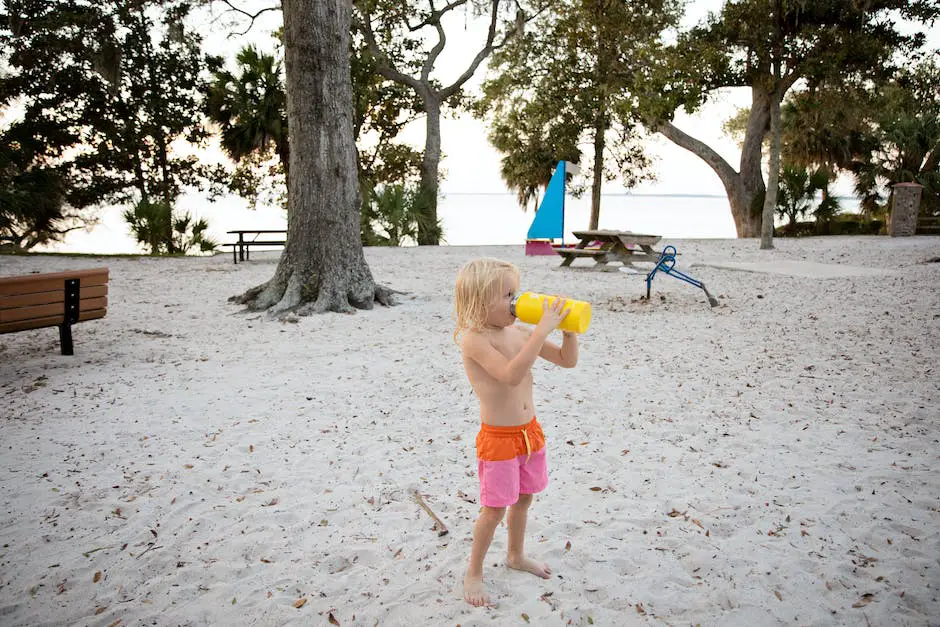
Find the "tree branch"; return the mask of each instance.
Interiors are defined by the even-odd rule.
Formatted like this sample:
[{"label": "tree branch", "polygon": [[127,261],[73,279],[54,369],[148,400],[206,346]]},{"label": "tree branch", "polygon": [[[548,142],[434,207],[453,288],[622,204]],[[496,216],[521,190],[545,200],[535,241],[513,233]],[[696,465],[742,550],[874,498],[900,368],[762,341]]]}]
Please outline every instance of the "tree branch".
[{"label": "tree branch", "polygon": [[407,26],[410,32],[415,32],[426,26],[434,24],[440,24],[440,18],[449,11],[462,5],[466,4],[467,0],[457,0],[439,10],[435,10],[433,6],[433,0],[429,0],[431,12],[427,19],[413,26],[406,23]]},{"label": "tree branch", "polygon": [[484,48],[478,52],[468,68],[449,86],[439,91],[438,93],[442,101],[454,95],[474,74],[484,59],[488,56],[496,49],[503,46],[514,33],[512,29],[508,30],[502,42],[497,46],[493,45],[496,33],[499,0],[493,0],[491,7],[491,19]]},{"label": "tree branch", "polygon": [[421,75],[422,82],[428,82],[430,77],[430,73],[433,68],[434,64],[446,45],[446,35],[439,19],[437,19],[434,26],[438,34],[438,42],[431,50],[422,68]]},{"label": "tree branch", "polygon": [[689,135],[675,126],[670,121],[662,121],[655,125],[653,130],[662,134],[675,144],[691,152],[705,161],[719,177],[728,192],[734,189],[738,185],[739,175],[720,155],[705,143]]},{"label": "tree branch", "polygon": [[376,69],[380,75],[388,79],[409,86],[420,94],[426,90],[425,85],[420,81],[399,71],[378,44],[371,23],[371,15],[365,12],[362,17],[355,13],[352,18],[355,28],[361,32],[371,53],[376,61]]},{"label": "tree branch", "polygon": [[279,4],[275,6],[263,8],[253,14],[246,11],[233,5],[231,0],[218,0],[220,1],[229,8],[229,11],[238,13],[250,19],[250,22],[246,30],[240,33],[235,33],[236,36],[242,36],[246,34],[250,31],[258,17],[264,13],[270,11],[277,11],[281,10],[281,6]]}]

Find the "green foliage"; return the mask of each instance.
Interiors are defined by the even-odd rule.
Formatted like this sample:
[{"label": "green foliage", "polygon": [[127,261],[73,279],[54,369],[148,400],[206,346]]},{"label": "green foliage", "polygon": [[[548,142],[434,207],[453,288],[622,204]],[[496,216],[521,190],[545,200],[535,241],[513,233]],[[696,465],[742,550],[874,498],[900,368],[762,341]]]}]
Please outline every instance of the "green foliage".
[{"label": "green foliage", "polygon": [[170,146],[180,140],[195,144],[206,138],[199,113],[205,60],[199,51],[200,37],[182,28],[190,3],[186,0],[141,0],[137,2],[87,2],[80,0],[8,0],[0,15],[0,66],[5,70],[0,82],[0,107],[10,106],[22,111],[22,118],[3,130],[3,145],[10,147],[0,179],[7,194],[24,194],[30,172],[38,168],[57,183],[51,203],[19,205],[28,213],[12,219],[9,204],[0,208],[8,224],[17,222],[15,237],[29,246],[60,237],[63,230],[91,222],[86,209],[105,202],[120,203],[136,198],[158,198],[169,204],[187,187],[202,188],[211,183],[211,172],[192,156],[178,155]]},{"label": "green foliage", "polygon": [[420,100],[412,89],[400,83],[385,78],[378,72],[374,56],[370,53],[361,33],[353,31],[351,43],[351,73],[353,88],[354,128],[359,158],[359,177],[361,185],[369,189],[388,184],[405,184],[419,179],[422,152],[396,140],[404,127],[417,119],[423,109]]},{"label": "green foliage", "polygon": [[[774,48],[779,49],[785,92],[801,78],[811,87],[826,82],[836,84],[888,77],[895,71],[898,55],[910,55],[924,46],[924,32],[903,34],[897,25],[897,17],[928,25],[940,15],[936,0],[884,0],[859,4],[858,0],[827,0],[821,3],[802,0],[728,0],[720,11],[709,15],[705,22],[682,34],[672,49],[668,62],[651,70],[645,104],[653,119],[670,119],[678,106],[694,112],[722,87],[759,87],[767,94],[773,89],[771,58]],[[778,7],[781,15],[779,23],[770,18]]]},{"label": "green foliage", "polygon": [[[838,201],[828,193],[829,176],[827,171],[819,169],[812,171],[790,165],[784,165],[781,171],[779,180],[780,186],[778,191],[776,213],[780,217],[788,217],[790,225],[795,225],[802,218],[811,213],[815,214],[818,219],[829,219],[838,212]],[[823,199],[814,210],[815,198],[819,192],[823,192]]]},{"label": "green foliage", "polygon": [[126,210],[123,215],[138,243],[149,249],[151,255],[167,254],[176,255],[189,253],[193,248],[197,248],[202,252],[212,252],[219,245],[207,236],[208,222],[203,219],[194,222],[190,213],[177,214],[170,205],[160,201],[141,200],[134,208]]},{"label": "green foliage", "polygon": [[8,249],[29,250],[38,245],[59,240],[66,232],[92,221],[86,212],[79,211],[68,204],[68,195],[73,175],[69,167],[50,163],[46,156],[46,147],[36,141],[24,123],[14,123],[10,128],[0,133],[0,240],[5,242]]},{"label": "green foliage", "polygon": [[234,171],[227,174],[227,185],[229,190],[249,200],[250,206],[254,207],[260,199],[278,202],[286,207],[286,180],[289,167],[289,141],[283,71],[280,60],[275,56],[260,52],[252,46],[241,48],[236,57],[236,72],[231,72],[220,67],[214,69],[212,82],[208,89],[205,107],[207,116],[219,126],[221,147],[236,165]]},{"label": "green foliage", "polygon": [[940,210],[940,117],[940,93],[936,90],[940,81],[940,54],[936,54],[913,67],[901,72],[877,92],[871,112],[871,143],[876,147],[855,170],[859,190],[867,194],[890,193],[891,186],[904,182],[916,182],[924,186],[922,201],[926,211],[931,213]]},{"label": "green foliage", "polygon": [[372,189],[364,198],[361,216],[363,237],[363,244],[369,246],[398,246],[408,243],[416,243],[419,231],[436,231],[437,238],[441,237],[441,223],[426,223],[427,215],[422,209],[426,200],[422,199],[419,187],[415,184],[389,184]]},{"label": "green foliage", "polygon": [[589,179],[595,159],[580,160],[581,144],[590,142],[603,170],[601,177],[611,181],[619,177],[627,188],[651,177],[650,164],[639,145],[642,136],[636,98],[649,66],[659,63],[662,33],[678,24],[681,3],[671,0],[640,3],[613,2],[609,0],[569,0],[552,3],[551,9],[538,14],[524,32],[494,54],[488,78],[483,87],[484,96],[476,109],[477,116],[491,116],[490,142],[503,154],[501,175],[523,205],[536,200],[551,176],[552,167],[560,158],[580,164]]},{"label": "green foliage", "polygon": [[[518,0],[512,3],[501,0],[460,0],[440,5],[428,0],[354,0],[353,7],[354,47],[362,43],[364,60],[373,63],[375,73],[410,91],[415,99],[415,108],[426,114],[425,148],[419,173],[419,182],[428,223],[436,223],[441,154],[440,115],[447,107],[456,110],[466,107],[467,99],[462,89],[485,59],[497,48],[519,31],[519,24],[525,22],[525,10],[528,4],[542,5],[542,1]],[[487,16],[489,23],[486,37],[464,71],[448,85],[443,85],[431,76],[437,62],[447,43],[446,32],[451,29],[453,12],[463,7],[465,18]],[[419,233],[419,244],[437,244],[439,240],[436,229]],[[357,73],[354,66],[353,73],[355,82]]]}]

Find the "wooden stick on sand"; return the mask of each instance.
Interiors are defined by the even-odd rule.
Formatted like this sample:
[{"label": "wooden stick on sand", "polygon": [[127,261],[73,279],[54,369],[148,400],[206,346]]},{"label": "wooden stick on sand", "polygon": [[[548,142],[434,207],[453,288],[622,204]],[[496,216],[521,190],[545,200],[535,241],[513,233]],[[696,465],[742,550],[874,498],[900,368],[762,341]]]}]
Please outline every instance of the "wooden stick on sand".
[{"label": "wooden stick on sand", "polygon": [[427,505],[418,491],[414,490],[413,495],[418,504],[422,507],[435,522],[435,528],[438,532],[439,537],[448,534],[448,529],[441,520]]}]

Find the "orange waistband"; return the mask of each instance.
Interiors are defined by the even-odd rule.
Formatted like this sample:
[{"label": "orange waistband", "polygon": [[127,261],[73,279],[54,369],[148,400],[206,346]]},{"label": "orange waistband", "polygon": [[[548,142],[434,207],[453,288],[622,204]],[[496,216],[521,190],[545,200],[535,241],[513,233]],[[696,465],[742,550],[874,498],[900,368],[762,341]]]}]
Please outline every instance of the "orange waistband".
[{"label": "orange waistband", "polygon": [[527,423],[516,425],[502,426],[492,425],[485,423],[481,423],[481,431],[497,436],[502,435],[510,436],[519,434],[537,424],[537,420],[535,416]]},{"label": "orange waistband", "polygon": [[532,454],[542,450],[545,446],[544,434],[539,423],[534,417],[530,422],[522,425],[502,426],[490,425],[483,423],[476,439],[477,456],[480,461],[501,461],[513,459],[524,455],[527,463]]}]

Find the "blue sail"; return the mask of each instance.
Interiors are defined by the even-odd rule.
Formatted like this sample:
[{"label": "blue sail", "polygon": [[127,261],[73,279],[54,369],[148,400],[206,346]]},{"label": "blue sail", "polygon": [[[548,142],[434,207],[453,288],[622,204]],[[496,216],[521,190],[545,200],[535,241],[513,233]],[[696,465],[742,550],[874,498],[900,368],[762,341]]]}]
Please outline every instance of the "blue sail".
[{"label": "blue sail", "polygon": [[564,205],[565,195],[566,161],[559,161],[542,200],[527,234],[527,239],[548,239],[563,238]]}]

